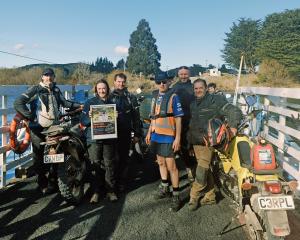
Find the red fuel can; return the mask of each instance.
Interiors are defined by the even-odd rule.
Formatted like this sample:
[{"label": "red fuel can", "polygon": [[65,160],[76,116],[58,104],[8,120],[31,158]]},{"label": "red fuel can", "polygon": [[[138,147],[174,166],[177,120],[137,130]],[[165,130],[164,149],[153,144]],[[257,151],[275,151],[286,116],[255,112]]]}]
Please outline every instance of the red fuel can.
[{"label": "red fuel can", "polygon": [[251,155],[252,159],[252,163],[255,170],[271,170],[276,169],[276,163],[274,150],[271,144],[265,144],[263,145],[259,144],[255,144],[252,148],[252,153]]}]

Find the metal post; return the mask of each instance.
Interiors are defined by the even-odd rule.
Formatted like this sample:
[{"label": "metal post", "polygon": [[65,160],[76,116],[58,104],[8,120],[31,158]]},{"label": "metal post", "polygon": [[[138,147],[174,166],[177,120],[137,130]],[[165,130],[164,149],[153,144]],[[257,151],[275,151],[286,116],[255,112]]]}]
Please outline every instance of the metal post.
[{"label": "metal post", "polygon": [[[6,152],[0,155],[0,188],[3,188],[6,184],[6,162],[7,152]],[[2,109],[7,109],[7,96],[2,96],[1,99],[2,105]],[[2,133],[2,137],[1,135],[2,141],[2,146],[5,146],[7,143],[7,137],[6,133]],[[4,114],[2,116],[2,126],[8,125],[7,124],[7,116],[8,115]]]},{"label": "metal post", "polygon": [[239,69],[238,75],[236,83],[235,93],[234,95],[233,104],[236,105],[237,103],[237,97],[239,85],[240,80],[241,72],[243,61],[244,56],[242,55],[241,57]]}]

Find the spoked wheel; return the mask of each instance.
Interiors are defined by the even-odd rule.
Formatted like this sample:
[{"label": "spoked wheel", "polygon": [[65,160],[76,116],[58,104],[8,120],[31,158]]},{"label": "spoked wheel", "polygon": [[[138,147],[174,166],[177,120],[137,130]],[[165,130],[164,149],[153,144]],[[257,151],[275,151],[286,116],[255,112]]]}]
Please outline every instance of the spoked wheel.
[{"label": "spoked wheel", "polygon": [[86,171],[86,165],[85,161],[79,160],[78,160],[71,155],[68,155],[66,158],[64,163],[60,163],[58,167],[58,184],[60,192],[63,198],[68,202],[72,204],[76,205],[80,203],[83,197],[84,193],[84,183],[83,179]]}]

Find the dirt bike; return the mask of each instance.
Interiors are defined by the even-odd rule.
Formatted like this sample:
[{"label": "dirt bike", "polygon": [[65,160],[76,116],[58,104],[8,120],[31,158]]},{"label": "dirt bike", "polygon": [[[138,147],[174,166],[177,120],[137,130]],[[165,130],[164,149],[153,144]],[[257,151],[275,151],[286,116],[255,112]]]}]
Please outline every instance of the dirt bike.
[{"label": "dirt bike", "polygon": [[68,202],[76,205],[82,200],[84,193],[84,185],[88,159],[88,155],[86,149],[84,137],[82,132],[80,129],[79,120],[75,124],[76,117],[82,111],[79,109],[67,113],[61,116],[61,120],[47,129],[47,130],[41,133],[46,136],[46,141],[41,143],[41,145],[45,145],[44,156],[44,164],[52,164],[57,169],[58,185],[61,196]]},{"label": "dirt bike", "polygon": [[226,151],[216,149],[215,154],[215,158],[212,165],[213,171],[215,175],[217,184],[223,196],[232,200],[237,204],[239,217],[241,223],[246,225],[250,235],[251,239],[261,240],[262,239],[281,239],[290,234],[289,222],[287,216],[287,211],[295,208],[293,198],[293,193],[296,189],[297,185],[296,181],[285,182],[281,175],[281,171],[276,162],[274,150],[263,138],[255,141],[243,132],[250,132],[248,129],[253,111],[251,111],[240,125],[236,136],[230,142]]}]

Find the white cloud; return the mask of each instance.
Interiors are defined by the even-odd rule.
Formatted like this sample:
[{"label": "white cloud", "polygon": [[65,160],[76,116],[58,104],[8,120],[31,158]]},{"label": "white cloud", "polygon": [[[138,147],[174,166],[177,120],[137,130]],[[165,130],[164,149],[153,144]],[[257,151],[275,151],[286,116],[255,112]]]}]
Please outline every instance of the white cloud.
[{"label": "white cloud", "polygon": [[114,50],[116,54],[123,55],[127,55],[128,53],[128,48],[124,46],[116,46]]},{"label": "white cloud", "polygon": [[18,51],[24,49],[25,45],[21,43],[19,43],[14,46],[14,50]]}]

